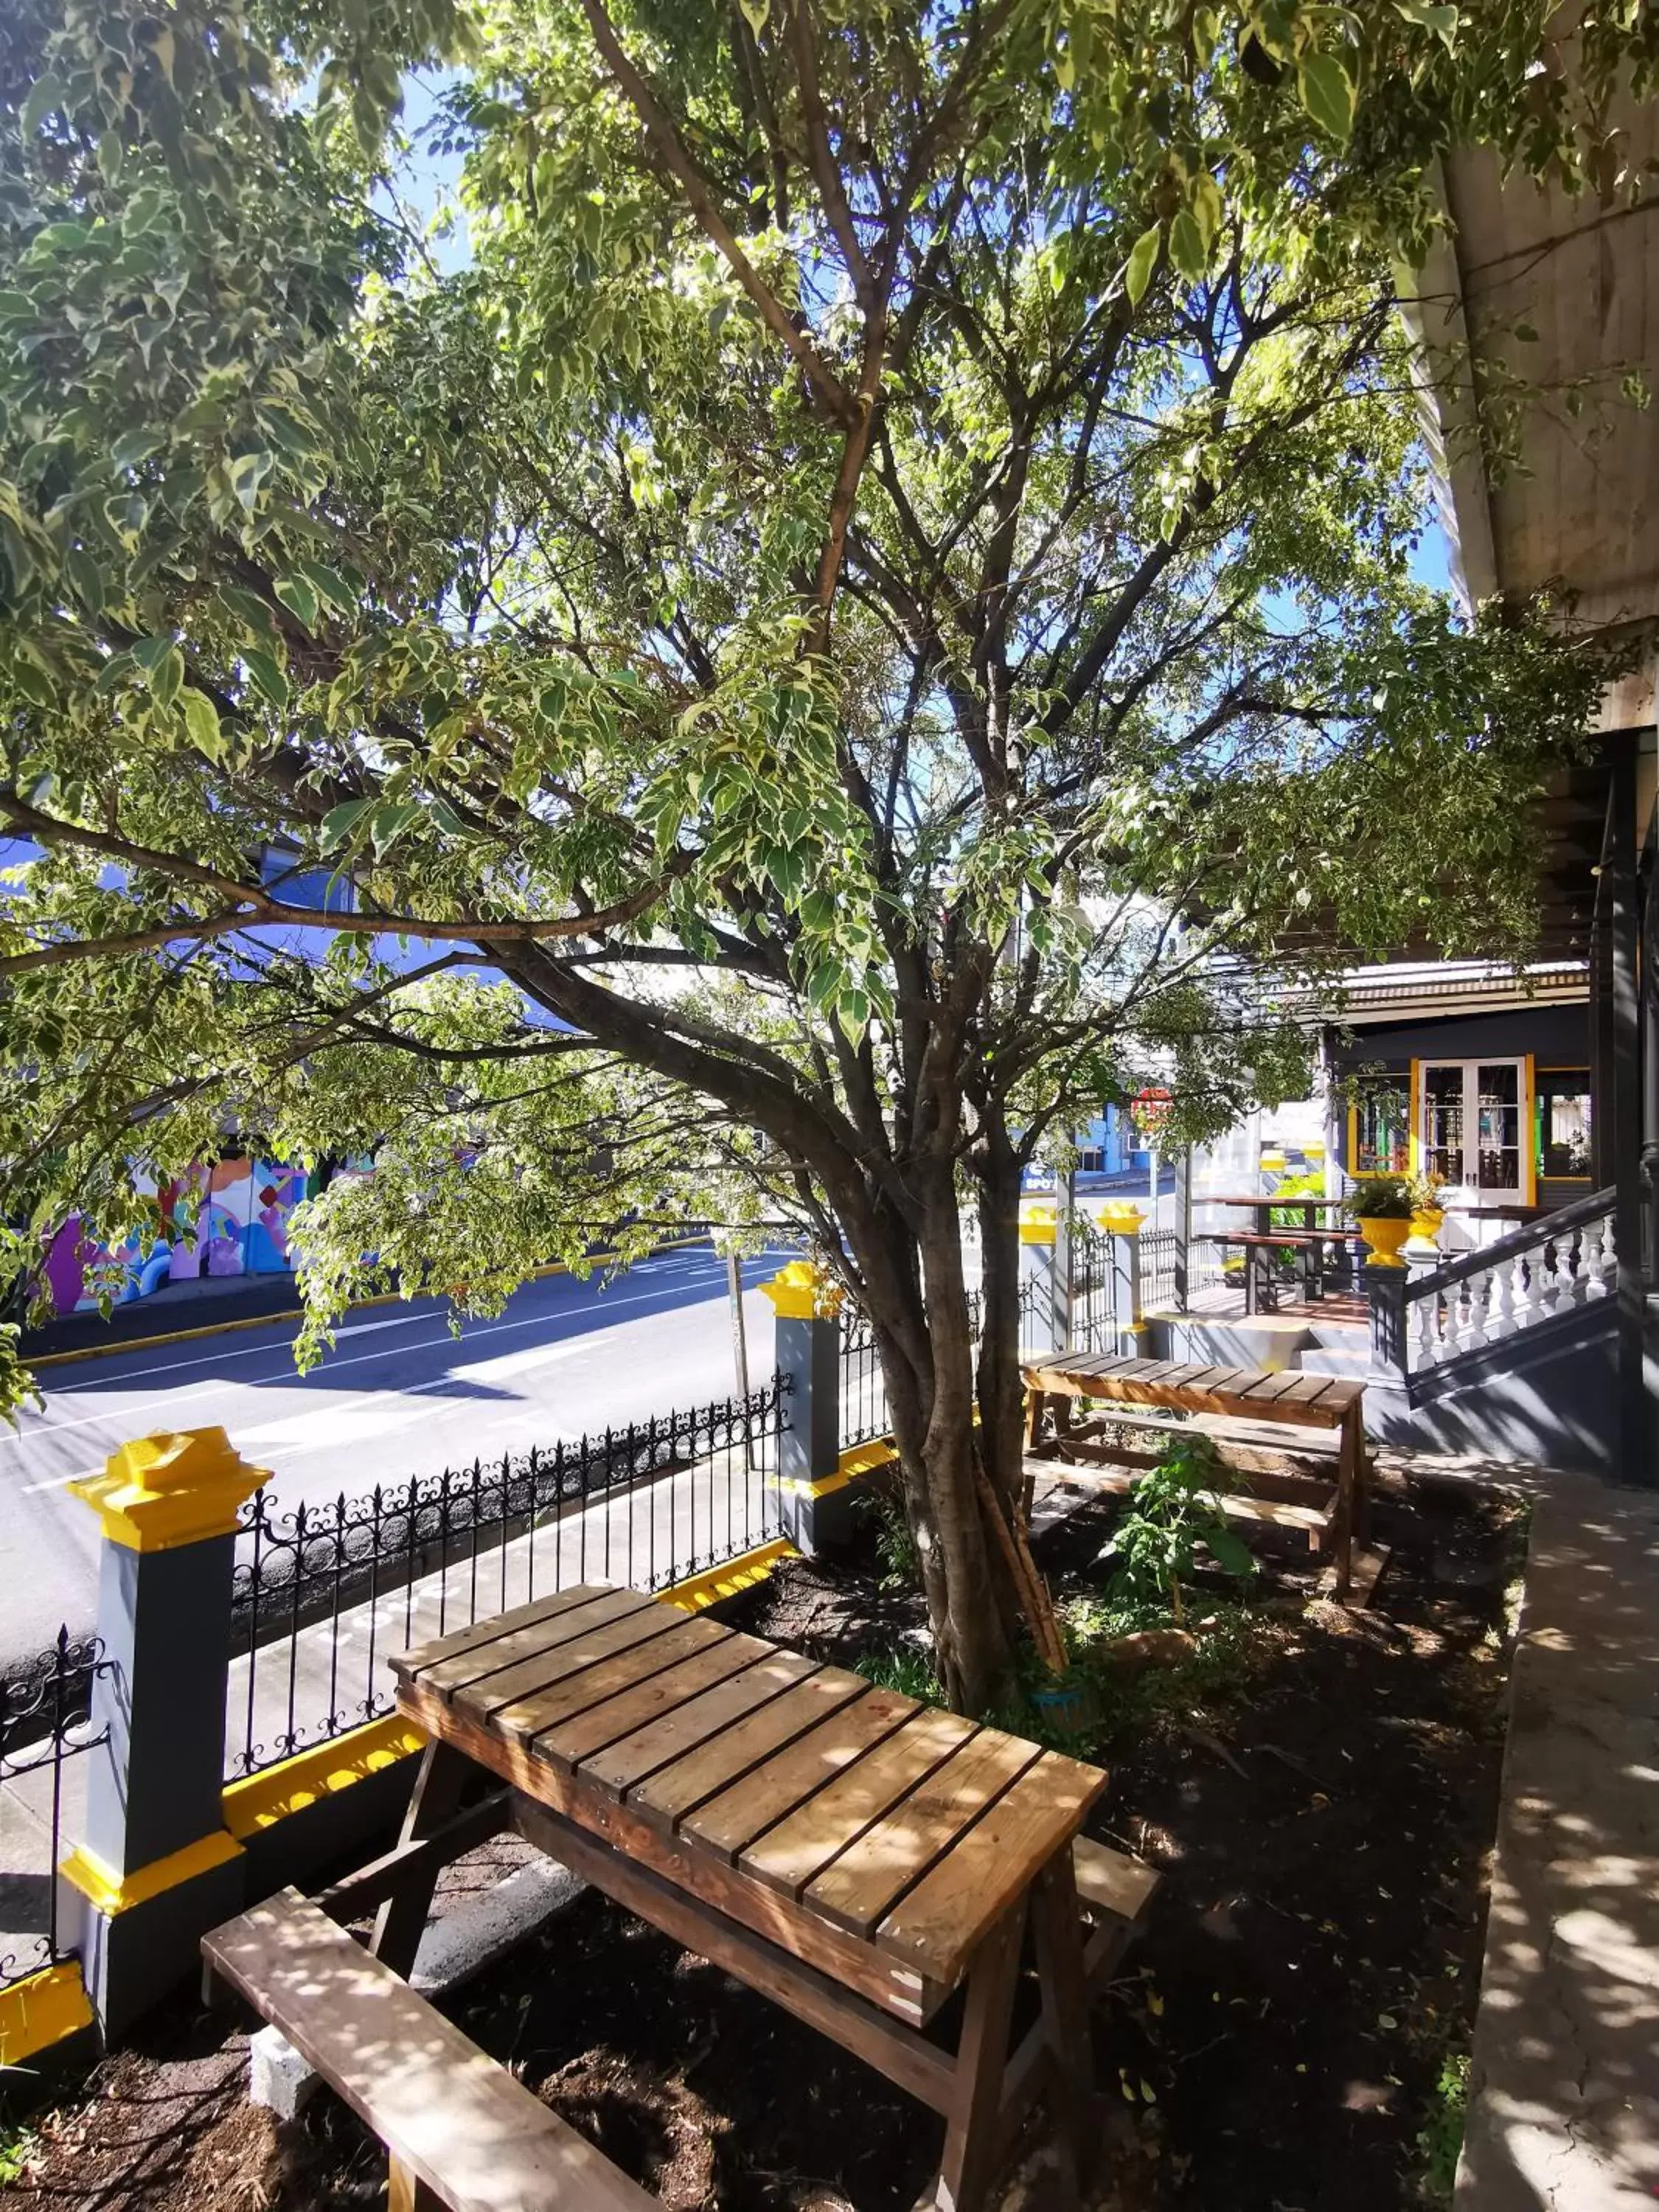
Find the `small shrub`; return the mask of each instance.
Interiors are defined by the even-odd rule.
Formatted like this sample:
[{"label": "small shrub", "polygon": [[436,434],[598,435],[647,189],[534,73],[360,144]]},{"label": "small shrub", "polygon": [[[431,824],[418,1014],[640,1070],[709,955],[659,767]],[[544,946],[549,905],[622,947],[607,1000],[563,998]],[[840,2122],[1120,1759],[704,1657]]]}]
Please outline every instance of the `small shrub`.
[{"label": "small shrub", "polygon": [[854,1669],[878,1686],[932,1705],[944,1705],[946,1698],[929,1657],[920,1650],[902,1647],[886,1652],[861,1655],[853,1662]]},{"label": "small shrub", "polygon": [[1157,1467],[1140,1478],[1103,1555],[1119,1562],[1108,1595],[1113,1604],[1143,1607],[1163,1601],[1177,1626],[1182,1620],[1182,1587],[1195,1572],[1198,1548],[1202,1545],[1225,1574],[1241,1582],[1255,1574],[1255,1563],[1245,1546],[1225,1522],[1220,1501],[1228,1483],[1212,1443],[1201,1431],[1176,1435]]},{"label": "small shrub", "polygon": [[1448,2053],[1443,2058],[1430,2101],[1427,2118],[1416,2140],[1421,2163],[1418,2184],[1422,2197],[1431,2206],[1449,2207],[1453,2202],[1455,2179],[1465,2130],[1471,2060],[1467,2053]]}]

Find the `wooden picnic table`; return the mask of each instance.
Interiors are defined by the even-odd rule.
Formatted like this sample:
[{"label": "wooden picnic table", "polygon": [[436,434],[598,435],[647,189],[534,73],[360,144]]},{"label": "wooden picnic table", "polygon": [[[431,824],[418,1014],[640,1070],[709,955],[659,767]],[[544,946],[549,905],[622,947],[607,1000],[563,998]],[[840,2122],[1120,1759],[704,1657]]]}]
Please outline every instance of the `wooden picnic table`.
[{"label": "wooden picnic table", "polygon": [[1162,1407],[1258,1423],[1334,1431],[1339,1440],[1336,1480],[1329,1502],[1320,1509],[1297,1507],[1269,1499],[1224,1494],[1222,1506],[1232,1517],[1316,1528],[1331,1544],[1336,1596],[1346,1598],[1352,1580],[1353,1541],[1365,1534],[1364,1384],[1349,1378],[1211,1364],[1127,1358],[1109,1354],[1065,1351],[1025,1364],[1028,1448],[1038,1446],[1045,1413],[1052,1404],[1063,1432],[1067,1401],[1080,1399]]},{"label": "wooden picnic table", "polygon": [[[391,1875],[371,1869],[356,1885],[380,1899],[374,1953],[406,1973],[430,1905],[445,1832],[483,1767],[510,1786],[513,1823],[532,1842],[639,1917],[830,2035],[946,2118],[936,2204],[966,2212],[982,2203],[1000,2149],[1045,2087],[1080,2172],[1087,2167],[1094,2108],[1087,2003],[1158,1877],[1078,1835],[1107,1778],[1098,1770],[624,1589],[588,1583],[420,1646],[393,1660],[399,1711],[432,1737]],[[1041,2012],[1022,2044],[1010,2051],[1012,2014],[1026,1926],[1034,1934]],[[967,1984],[955,2050],[923,2033],[952,1991]],[[1085,1945],[1082,1915],[1099,1922]]]}]

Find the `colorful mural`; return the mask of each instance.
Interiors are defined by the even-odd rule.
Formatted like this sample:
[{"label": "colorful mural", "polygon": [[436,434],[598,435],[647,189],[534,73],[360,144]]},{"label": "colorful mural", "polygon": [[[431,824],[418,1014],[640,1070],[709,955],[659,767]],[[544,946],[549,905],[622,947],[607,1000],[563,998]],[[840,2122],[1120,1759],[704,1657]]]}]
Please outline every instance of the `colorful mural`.
[{"label": "colorful mural", "polygon": [[[109,1291],[117,1304],[149,1293],[163,1283],[289,1272],[293,1265],[289,1224],[295,1208],[320,1184],[321,1178],[287,1164],[234,1156],[193,1168],[188,1174],[158,1186],[141,1176],[137,1187],[155,1190],[161,1219],[161,1232],[142,1248],[136,1239],[112,1249],[82,1236],[80,1217],[72,1215],[53,1236],[45,1254],[44,1273],[55,1311],[61,1315],[96,1308],[100,1291]],[[372,1172],[372,1163],[355,1163],[351,1172]]]}]

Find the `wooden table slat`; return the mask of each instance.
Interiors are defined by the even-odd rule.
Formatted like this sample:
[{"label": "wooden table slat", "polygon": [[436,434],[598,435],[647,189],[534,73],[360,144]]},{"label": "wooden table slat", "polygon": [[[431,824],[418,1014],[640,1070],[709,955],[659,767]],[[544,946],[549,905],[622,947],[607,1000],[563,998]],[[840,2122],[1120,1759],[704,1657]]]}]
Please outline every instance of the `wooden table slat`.
[{"label": "wooden table slat", "polygon": [[875,1822],[813,1881],[804,1894],[807,1904],[857,1935],[869,1936],[903,1890],[914,1884],[1042,1754],[1037,1746],[988,1727],[949,1758],[887,1814]]},{"label": "wooden table slat", "polygon": [[866,1680],[843,1669],[823,1668],[709,1742],[689,1751],[627,1791],[627,1802],[644,1818],[671,1826],[783,1747],[802,1738],[836,1710],[863,1696],[870,1687]]},{"label": "wooden table slat", "polygon": [[656,1635],[596,1660],[593,1663],[501,1705],[494,1680],[467,1689],[452,1703],[504,1736],[524,1741],[598,1704],[730,1633],[704,1617],[688,1620],[680,1616]]},{"label": "wooden table slat", "polygon": [[916,1700],[870,1687],[866,1695],[837,1712],[688,1815],[680,1824],[680,1834],[695,1838],[727,1860],[736,1859],[750,1843],[814,1794],[861,1755],[922,1710]]},{"label": "wooden table slat", "polygon": [[491,1641],[479,1644],[412,1672],[411,1677],[440,1695],[453,1696],[469,1685],[506,1672],[508,1668],[529,1659],[541,1659],[567,1644],[617,1620],[644,1617],[645,1606],[636,1601],[637,1593],[612,1590],[598,1594],[551,1619],[526,1625]]},{"label": "wooden table slat", "polygon": [[464,1686],[456,1694],[456,1702],[463,1700],[481,1718],[581,1675],[605,1660],[659,1639],[684,1625],[685,1617],[675,1609],[653,1602],[595,1626],[494,1674]]},{"label": "wooden table slat", "polygon": [[768,1646],[769,1656],[641,1726],[581,1762],[582,1779],[616,1797],[731,1728],[738,1719],[777,1698],[812,1674],[812,1663],[801,1656]]},{"label": "wooden table slat", "polygon": [[974,1737],[975,1724],[949,1712],[924,1708],[894,1733],[830,1780],[746,1849],[737,1862],[743,1871],[795,1897],[869,1826]]},{"label": "wooden table slat", "polygon": [[485,1620],[477,1621],[416,1646],[390,1660],[391,1668],[399,1679],[411,1679],[441,1661],[465,1650],[488,1644],[521,1627],[551,1620],[599,1596],[614,1594],[611,1584],[585,1583],[543,1597]]},{"label": "wooden table slat", "polygon": [[1108,1780],[1103,1771],[1046,1752],[878,1924],[875,1942],[889,1954],[917,1964],[923,1960],[960,1962],[971,1954],[1056,1852],[1076,1832]]},{"label": "wooden table slat", "polygon": [[678,1708],[702,1692],[755,1664],[770,1648],[758,1639],[730,1632],[722,1638],[708,1643],[617,1694],[586,1708],[581,1713],[537,1734],[534,1741],[538,1753],[567,1767],[574,1767],[640,1728]]}]

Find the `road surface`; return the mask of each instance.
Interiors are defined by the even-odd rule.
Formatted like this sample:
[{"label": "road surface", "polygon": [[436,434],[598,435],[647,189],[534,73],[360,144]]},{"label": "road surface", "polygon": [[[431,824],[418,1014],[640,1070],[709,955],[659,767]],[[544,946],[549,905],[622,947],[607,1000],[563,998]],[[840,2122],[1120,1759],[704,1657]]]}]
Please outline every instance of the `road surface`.
[{"label": "road surface", "polygon": [[[52,1641],[62,1622],[79,1634],[94,1625],[98,1551],[95,1516],[65,1488],[130,1438],[159,1430],[222,1425],[244,1456],[269,1469],[284,1507],[392,1483],[726,1397],[734,1392],[734,1365],[724,1263],[702,1248],[658,1255],[606,1286],[556,1275],[525,1286],[496,1321],[471,1323],[454,1339],[438,1301],[363,1310],[341,1324],[336,1350],[304,1378],[293,1367],[293,1322],[129,1352],[45,1371],[46,1409],[23,1414],[15,1432],[0,1425],[0,1672]],[[757,1289],[745,1296],[752,1382],[762,1386],[772,1374],[772,1308]],[[745,1266],[748,1283],[763,1281],[787,1255],[775,1254]]]}]

